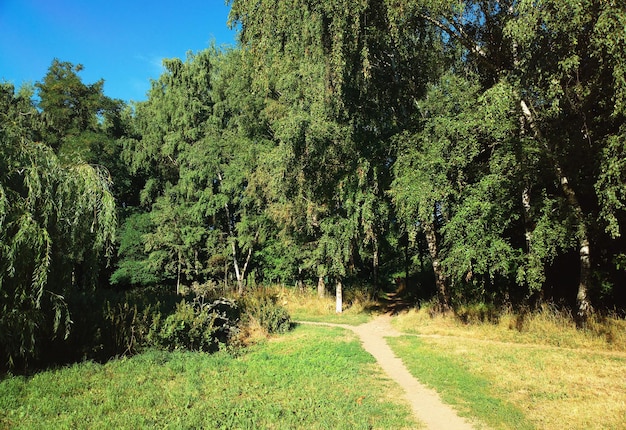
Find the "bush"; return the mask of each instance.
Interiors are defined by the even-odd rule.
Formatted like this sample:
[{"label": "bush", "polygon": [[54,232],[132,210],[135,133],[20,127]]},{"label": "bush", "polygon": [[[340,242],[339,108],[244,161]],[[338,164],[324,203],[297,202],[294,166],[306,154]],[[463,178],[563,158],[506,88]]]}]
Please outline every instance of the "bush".
[{"label": "bush", "polygon": [[234,302],[227,299],[219,299],[207,304],[202,304],[197,301],[191,302],[183,300],[177,305],[174,313],[168,316],[161,322],[156,324],[150,337],[152,342],[155,346],[171,350],[184,349],[196,351],[214,352],[219,349],[220,345],[226,344],[231,337],[236,333],[240,314],[237,306]]},{"label": "bush", "polygon": [[257,321],[259,325],[269,333],[286,333],[291,327],[291,318],[288,311],[283,306],[279,304],[279,296],[263,289],[259,289],[250,294],[244,296],[241,300],[243,308],[247,318],[253,318]]}]

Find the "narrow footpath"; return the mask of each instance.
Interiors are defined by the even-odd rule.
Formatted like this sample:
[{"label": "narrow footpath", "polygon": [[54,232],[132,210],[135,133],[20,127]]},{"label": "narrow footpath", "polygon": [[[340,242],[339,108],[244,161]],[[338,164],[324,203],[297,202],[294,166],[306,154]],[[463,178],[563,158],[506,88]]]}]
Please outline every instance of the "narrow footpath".
[{"label": "narrow footpath", "polygon": [[384,337],[394,337],[403,335],[392,327],[390,323],[391,317],[387,315],[380,315],[370,322],[357,326],[329,323],[301,322],[303,324],[326,325],[351,330],[359,336],[365,350],[369,352],[377,361],[383,370],[396,382],[401,386],[416,418],[427,426],[428,430],[470,430],[474,428],[467,420],[458,416],[456,412],[449,406],[443,403],[436,391],[426,387],[410,374],[403,362],[395,355],[387,343]]}]

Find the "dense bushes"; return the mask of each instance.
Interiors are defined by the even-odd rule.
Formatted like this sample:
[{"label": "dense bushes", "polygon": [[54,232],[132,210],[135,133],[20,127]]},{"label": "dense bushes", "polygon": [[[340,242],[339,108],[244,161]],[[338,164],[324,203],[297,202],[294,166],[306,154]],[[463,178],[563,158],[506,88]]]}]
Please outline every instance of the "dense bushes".
[{"label": "dense bushes", "polygon": [[[278,296],[264,289],[252,291],[236,300],[219,297],[215,289],[208,290],[199,288],[189,288],[187,295],[181,296],[160,288],[146,288],[122,292],[103,290],[77,292],[67,297],[68,310],[72,320],[70,334],[66,337],[59,336],[50,340],[42,340],[36,358],[27,362],[13,362],[10,367],[14,371],[18,371],[83,360],[92,360],[103,362],[117,356],[139,353],[149,348],[214,352],[223,347],[233,344],[237,347],[247,343],[242,341],[248,330],[241,330],[245,325],[254,324],[259,326],[267,333],[285,333],[290,327],[291,319],[286,309],[278,304]],[[7,362],[6,354],[2,353],[0,371]]]},{"label": "dense bushes", "polygon": [[259,289],[254,292],[245,296],[240,300],[245,313],[246,322],[254,320],[265,330],[269,333],[285,333],[291,328],[291,318],[288,312],[283,306],[279,304],[279,296],[276,294],[263,289]]},{"label": "dense bushes", "polygon": [[239,310],[234,301],[222,298],[207,304],[202,304],[198,301],[191,302],[183,300],[177,305],[175,311],[165,318],[162,322],[157,320],[153,325],[148,344],[171,350],[182,349],[211,352],[216,351],[220,345],[225,345],[236,331],[240,318]]}]

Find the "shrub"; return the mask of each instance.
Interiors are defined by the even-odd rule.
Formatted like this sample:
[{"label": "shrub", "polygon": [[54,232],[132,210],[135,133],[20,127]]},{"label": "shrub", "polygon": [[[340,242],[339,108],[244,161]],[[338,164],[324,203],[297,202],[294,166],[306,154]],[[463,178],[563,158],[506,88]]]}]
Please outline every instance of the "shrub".
[{"label": "shrub", "polygon": [[207,304],[202,304],[198,301],[190,302],[184,299],[177,305],[175,311],[154,327],[150,337],[152,343],[156,346],[171,350],[182,349],[197,351],[213,352],[219,349],[220,344],[226,344],[231,337],[236,333],[239,319],[239,311],[237,306],[234,302],[227,299],[219,299]]},{"label": "shrub", "polygon": [[279,299],[278,295],[263,289],[259,289],[250,294],[244,296],[241,300],[244,311],[247,317],[255,319],[261,327],[269,333],[286,333],[291,327],[291,318],[288,311],[283,306],[279,304]]}]

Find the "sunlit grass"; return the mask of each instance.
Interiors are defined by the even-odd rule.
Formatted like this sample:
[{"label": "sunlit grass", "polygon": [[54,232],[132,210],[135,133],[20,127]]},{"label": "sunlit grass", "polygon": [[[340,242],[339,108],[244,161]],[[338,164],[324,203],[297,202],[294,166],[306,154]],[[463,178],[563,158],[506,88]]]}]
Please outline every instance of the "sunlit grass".
[{"label": "sunlit grass", "polygon": [[[419,334],[423,336],[389,339],[390,344],[417,378],[435,388],[448,401],[472,416],[476,416],[493,428],[512,429],[523,428],[522,422],[540,429],[626,429],[626,365],[624,321],[616,318],[593,319],[586,330],[577,330],[570,315],[546,306],[536,312],[520,315],[506,313],[488,322],[463,323],[453,315],[444,316],[431,313],[426,309],[404,313],[393,319],[393,326],[402,332]],[[520,412],[524,419],[509,421],[506,417]],[[516,413],[501,415],[503,409],[513,408]],[[483,405],[493,402],[493,411]]]},{"label": "sunlit grass", "polygon": [[471,337],[478,339],[508,342],[557,346],[578,349],[582,348],[586,349],[610,351],[626,351],[626,320],[607,317],[595,317],[590,320],[585,330],[577,329],[572,317],[569,313],[557,310],[547,305],[536,311],[522,314],[510,312],[499,314],[493,321],[465,323],[451,315],[444,316],[431,313],[427,307],[419,310],[413,310],[401,314],[393,320],[394,327],[400,331],[408,333]]},{"label": "sunlit grass", "polygon": [[87,362],[58,370],[43,372],[30,377],[10,377],[0,382],[0,428],[32,429],[81,428],[144,428],[281,429],[285,428],[340,429],[382,429],[415,428],[408,405],[397,399],[402,398],[398,388],[382,375],[373,358],[362,350],[355,336],[347,330],[302,326],[287,334],[256,345],[238,358],[222,352],[212,355],[200,353],[151,351],[132,358],[112,361],[104,365]]},{"label": "sunlit grass", "polygon": [[574,429],[626,429],[626,381],[623,376],[626,370],[626,355],[610,355],[594,352],[579,352],[555,347],[503,344],[450,337],[430,338],[405,337],[388,339],[393,349],[402,359],[413,374],[424,383],[436,388],[445,400],[467,414],[477,417],[495,429],[517,429],[534,427],[547,430]]},{"label": "sunlit grass", "polygon": [[524,415],[523,410],[516,407],[498,392],[493,389],[492,381],[458,362],[457,357],[430,347],[429,343],[414,337],[389,338],[388,340],[393,350],[403,361],[411,373],[423,383],[436,389],[444,402],[454,406],[460,415],[475,418],[494,429],[529,429],[533,428]]},{"label": "sunlit grass", "polygon": [[327,296],[319,298],[316,291],[308,290],[300,292],[284,288],[280,290],[283,305],[287,308],[294,321],[302,321],[327,322],[354,325],[364,324],[373,318],[371,309],[376,308],[376,304],[363,294],[359,294],[355,292],[347,292],[344,296],[344,304],[342,313],[336,313],[336,306],[335,297]]}]

